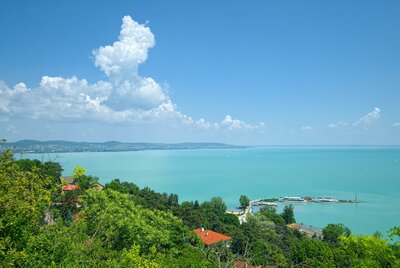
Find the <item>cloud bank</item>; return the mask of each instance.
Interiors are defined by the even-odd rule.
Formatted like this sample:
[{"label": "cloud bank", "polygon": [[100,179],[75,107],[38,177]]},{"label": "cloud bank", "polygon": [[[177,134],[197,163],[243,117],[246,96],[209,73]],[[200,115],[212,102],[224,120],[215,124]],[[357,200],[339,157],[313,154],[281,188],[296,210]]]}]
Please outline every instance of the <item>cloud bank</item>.
[{"label": "cloud bank", "polygon": [[94,63],[106,76],[106,80],[90,84],[84,79],[79,79],[75,76],[68,78],[43,76],[39,85],[35,88],[28,88],[24,83],[20,83],[11,88],[4,83],[0,81],[0,120],[4,121],[13,118],[43,119],[55,121],[95,121],[109,123],[133,124],[153,122],[158,123],[170,123],[207,130],[245,131],[250,130],[261,130],[265,128],[264,123],[250,124],[227,115],[222,121],[214,123],[208,122],[202,118],[195,121],[191,117],[180,112],[165,90],[152,77],[144,77],[139,74],[139,66],[147,60],[149,49],[155,45],[155,37],[148,27],[135,21],[129,16],[124,16],[118,40],[111,45],[103,46],[93,51]]}]

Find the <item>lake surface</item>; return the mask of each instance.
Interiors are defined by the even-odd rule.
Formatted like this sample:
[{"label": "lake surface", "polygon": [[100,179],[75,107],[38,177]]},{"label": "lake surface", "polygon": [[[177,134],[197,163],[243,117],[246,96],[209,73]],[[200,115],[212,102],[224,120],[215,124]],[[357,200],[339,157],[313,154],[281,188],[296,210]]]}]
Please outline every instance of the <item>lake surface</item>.
[{"label": "lake surface", "polygon": [[400,224],[400,147],[258,147],[241,149],[177,150],[123,152],[67,153],[54,155],[32,154],[25,156],[42,160],[55,159],[63,165],[65,175],[72,174],[74,165],[86,167],[87,174],[98,176],[101,183],[106,183],[115,178],[134,183],[141,187],[147,186],[159,192],[178,193],[180,201],[191,200],[207,201],[214,196],[221,196],[229,208],[234,209],[238,204],[238,200],[241,194],[247,194],[251,199],[287,196],[311,196],[315,197],[326,196],[339,199],[354,199],[356,194],[363,203],[355,204],[318,204],[314,203],[294,204],[297,222],[322,228],[329,223],[342,223],[350,227],[353,233],[362,234],[371,234],[378,230],[384,234],[392,227]]}]

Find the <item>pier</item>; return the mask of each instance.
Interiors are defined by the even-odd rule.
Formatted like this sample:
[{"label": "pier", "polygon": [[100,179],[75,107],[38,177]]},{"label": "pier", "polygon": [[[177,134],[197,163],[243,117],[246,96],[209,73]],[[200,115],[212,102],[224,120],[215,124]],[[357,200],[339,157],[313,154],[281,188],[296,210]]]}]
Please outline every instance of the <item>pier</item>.
[{"label": "pier", "polygon": [[328,197],[308,197],[288,196],[280,197],[279,199],[275,198],[265,199],[259,199],[251,200],[248,205],[244,210],[240,211],[226,211],[226,213],[232,214],[237,216],[239,220],[240,224],[241,224],[247,221],[247,215],[252,213],[253,207],[260,206],[268,206],[276,208],[278,205],[274,201],[282,202],[286,202],[291,203],[289,202],[300,203],[360,203],[357,197],[353,200],[336,199]]}]

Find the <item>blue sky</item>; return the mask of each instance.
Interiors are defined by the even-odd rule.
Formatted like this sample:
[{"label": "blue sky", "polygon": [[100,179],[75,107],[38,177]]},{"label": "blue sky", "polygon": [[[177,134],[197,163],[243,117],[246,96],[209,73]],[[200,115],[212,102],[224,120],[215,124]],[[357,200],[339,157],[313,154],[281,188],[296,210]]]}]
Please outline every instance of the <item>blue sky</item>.
[{"label": "blue sky", "polygon": [[395,1],[201,1],[190,3],[178,1],[37,1],[2,1],[0,8],[0,136],[12,141],[22,139],[96,141],[114,140],[160,142],[213,141],[246,144],[400,144],[400,3]]}]

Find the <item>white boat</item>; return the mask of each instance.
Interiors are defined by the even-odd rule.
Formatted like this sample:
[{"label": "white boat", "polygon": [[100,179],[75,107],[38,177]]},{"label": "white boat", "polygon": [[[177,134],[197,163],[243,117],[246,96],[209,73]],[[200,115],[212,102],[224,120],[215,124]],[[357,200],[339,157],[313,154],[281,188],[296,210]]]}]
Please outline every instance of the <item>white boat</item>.
[{"label": "white boat", "polygon": [[279,200],[281,202],[307,202],[304,198],[300,197],[296,197],[284,196],[285,197],[280,197]]}]

